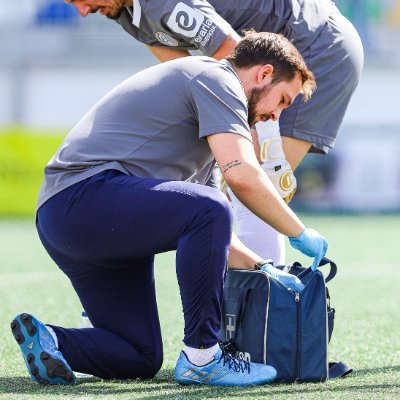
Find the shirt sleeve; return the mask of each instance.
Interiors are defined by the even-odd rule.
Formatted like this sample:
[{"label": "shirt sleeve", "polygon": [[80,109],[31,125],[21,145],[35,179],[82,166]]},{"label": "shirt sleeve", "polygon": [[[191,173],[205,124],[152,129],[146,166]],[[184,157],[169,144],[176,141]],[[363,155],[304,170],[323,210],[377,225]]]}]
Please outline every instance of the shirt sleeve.
[{"label": "shirt sleeve", "polygon": [[128,12],[126,7],[122,12],[120,17],[116,21],[126,32],[137,40],[147,45],[153,45],[158,46],[161,44],[157,40],[143,29],[140,28],[134,25],[132,21],[132,15]]},{"label": "shirt sleeve", "polygon": [[204,54],[210,56],[216,52],[223,42],[232,28],[223,18],[218,15],[213,7],[207,2],[203,0],[168,0],[163,9],[161,19],[161,23],[169,33],[193,46],[199,50]]},{"label": "shirt sleeve", "polygon": [[247,120],[248,115],[247,110],[247,101],[245,95],[238,79],[231,73],[227,71],[220,71],[218,67],[201,73],[191,80],[190,85],[190,100],[199,124],[199,138],[202,139],[209,135],[219,133],[232,133],[241,135],[252,141],[249,126]]}]

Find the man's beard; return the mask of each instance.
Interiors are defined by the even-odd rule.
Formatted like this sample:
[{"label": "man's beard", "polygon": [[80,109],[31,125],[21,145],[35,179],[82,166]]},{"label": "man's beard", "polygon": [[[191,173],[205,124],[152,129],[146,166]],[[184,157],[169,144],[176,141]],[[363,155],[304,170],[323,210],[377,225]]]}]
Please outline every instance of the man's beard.
[{"label": "man's beard", "polygon": [[114,1],[114,3],[118,3],[119,6],[113,14],[110,14],[106,15],[106,17],[112,20],[116,20],[119,19],[125,6],[123,1],[119,0],[120,1]]},{"label": "man's beard", "polygon": [[121,15],[124,8],[125,7],[120,7],[122,8],[118,9],[116,13],[111,15],[106,15],[107,18],[112,20],[116,20],[120,18]]},{"label": "man's beard", "polygon": [[[262,88],[253,88],[250,93],[248,97],[248,123],[251,128],[254,124],[257,116],[256,111],[256,109],[261,98],[266,97],[270,91],[273,85],[269,84],[270,85],[267,85]],[[266,117],[265,118],[264,120],[268,120],[271,116],[267,113],[263,113],[265,114],[261,114]]]}]

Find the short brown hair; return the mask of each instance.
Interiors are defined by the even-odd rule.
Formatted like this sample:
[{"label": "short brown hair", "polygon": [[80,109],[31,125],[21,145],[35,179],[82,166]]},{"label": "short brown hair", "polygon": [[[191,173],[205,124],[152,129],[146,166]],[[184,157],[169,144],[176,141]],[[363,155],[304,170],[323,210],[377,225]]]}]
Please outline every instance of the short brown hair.
[{"label": "short brown hair", "polygon": [[240,69],[247,69],[257,65],[262,65],[271,64],[274,68],[271,84],[283,81],[289,82],[294,78],[297,72],[300,74],[302,81],[302,87],[301,92],[303,95],[304,100],[308,100],[316,87],[316,83],[312,72],[308,69],[302,56],[292,43],[282,35],[273,33],[263,32],[257,33],[253,30],[245,31],[245,36],[239,43],[232,53],[227,59],[236,67]]}]

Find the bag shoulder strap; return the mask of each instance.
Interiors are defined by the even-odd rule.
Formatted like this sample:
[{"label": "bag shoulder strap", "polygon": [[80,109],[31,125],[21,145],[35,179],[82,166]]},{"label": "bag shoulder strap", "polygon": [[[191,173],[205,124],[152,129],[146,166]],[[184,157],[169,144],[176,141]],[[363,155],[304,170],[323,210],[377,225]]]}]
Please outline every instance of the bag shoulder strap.
[{"label": "bag shoulder strap", "polygon": [[332,379],[348,376],[346,375],[350,374],[353,370],[353,369],[349,367],[349,366],[342,362],[330,362],[329,365],[329,378]]},{"label": "bag shoulder strap", "polygon": [[[236,328],[234,334],[234,336],[224,341],[219,342],[220,346],[224,348],[224,350],[231,354],[235,354],[238,350],[237,345],[237,338],[242,325],[242,321],[247,305],[248,300],[251,290],[250,288],[239,291],[239,307],[236,316]],[[222,314],[224,314],[224,310],[222,308]]]},{"label": "bag shoulder strap", "polygon": [[243,290],[241,295],[240,298],[240,304],[236,319],[236,324],[237,328],[234,335],[233,342],[236,343],[239,331],[242,325],[242,320],[246,309],[249,296],[251,290],[252,289],[248,288],[244,290]]}]

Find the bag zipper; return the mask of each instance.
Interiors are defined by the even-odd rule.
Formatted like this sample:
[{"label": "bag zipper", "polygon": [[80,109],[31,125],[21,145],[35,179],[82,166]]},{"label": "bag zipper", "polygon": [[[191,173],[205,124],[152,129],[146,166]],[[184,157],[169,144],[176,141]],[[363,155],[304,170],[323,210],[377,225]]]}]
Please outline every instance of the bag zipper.
[{"label": "bag zipper", "polygon": [[295,293],[295,298],[297,313],[297,321],[296,340],[297,344],[296,349],[295,376],[296,381],[300,376],[301,354],[301,304],[300,293],[296,292]]}]

